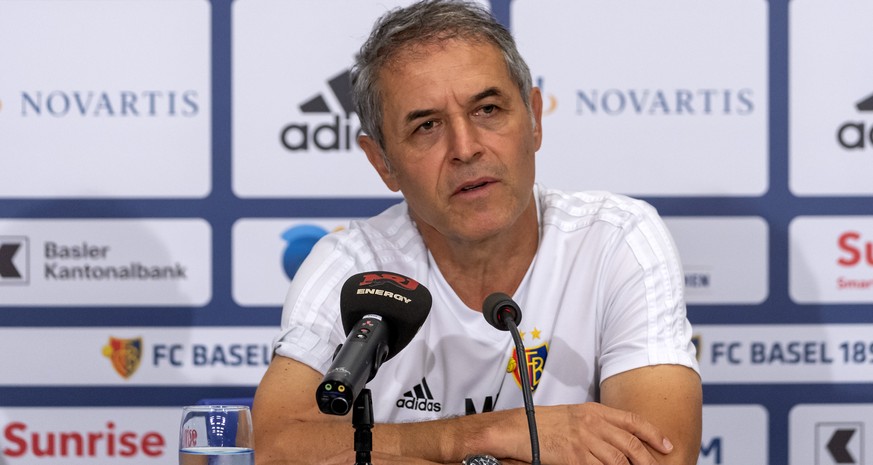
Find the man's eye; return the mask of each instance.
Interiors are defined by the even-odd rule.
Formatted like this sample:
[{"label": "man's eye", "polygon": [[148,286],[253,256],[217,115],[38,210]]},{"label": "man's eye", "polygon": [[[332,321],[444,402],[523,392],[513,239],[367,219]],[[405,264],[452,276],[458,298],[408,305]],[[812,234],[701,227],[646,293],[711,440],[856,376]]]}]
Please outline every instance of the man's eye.
[{"label": "man's eye", "polygon": [[432,121],[427,121],[423,123],[419,126],[419,129],[423,130],[428,131],[434,128],[435,124],[435,122],[431,120]]},{"label": "man's eye", "polygon": [[479,114],[486,115],[490,115],[497,111],[498,109],[499,108],[495,105],[491,104],[490,105],[486,105],[480,108],[476,113]]}]

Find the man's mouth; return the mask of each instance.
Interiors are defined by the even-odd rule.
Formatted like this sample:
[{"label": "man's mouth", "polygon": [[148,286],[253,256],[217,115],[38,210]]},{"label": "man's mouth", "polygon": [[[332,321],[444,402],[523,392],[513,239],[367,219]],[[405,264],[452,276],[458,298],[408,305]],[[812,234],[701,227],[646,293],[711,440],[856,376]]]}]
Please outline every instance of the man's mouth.
[{"label": "man's mouth", "polygon": [[462,194],[466,192],[476,191],[474,190],[480,189],[494,182],[494,180],[489,178],[480,178],[473,181],[464,184],[455,191],[456,194]]},{"label": "man's mouth", "polygon": [[466,192],[474,190],[486,185],[488,182],[486,181],[482,181],[484,182],[481,182],[465,186],[460,189],[461,192]]}]

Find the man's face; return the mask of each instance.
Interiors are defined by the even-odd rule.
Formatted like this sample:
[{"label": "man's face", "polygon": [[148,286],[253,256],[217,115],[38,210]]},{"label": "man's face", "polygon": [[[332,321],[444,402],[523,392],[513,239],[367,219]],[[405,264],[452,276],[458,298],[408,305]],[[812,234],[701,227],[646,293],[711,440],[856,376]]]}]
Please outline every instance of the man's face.
[{"label": "man's face", "polygon": [[499,50],[491,44],[452,40],[404,52],[379,74],[379,86],[382,92],[383,126],[386,153],[390,166],[386,165],[373,139],[363,137],[360,144],[390,190],[402,192],[419,227],[427,238],[434,233],[451,241],[480,241],[509,230],[530,203],[535,172],[534,159],[541,142],[541,96],[536,88],[532,93],[533,120],[511,78]]}]

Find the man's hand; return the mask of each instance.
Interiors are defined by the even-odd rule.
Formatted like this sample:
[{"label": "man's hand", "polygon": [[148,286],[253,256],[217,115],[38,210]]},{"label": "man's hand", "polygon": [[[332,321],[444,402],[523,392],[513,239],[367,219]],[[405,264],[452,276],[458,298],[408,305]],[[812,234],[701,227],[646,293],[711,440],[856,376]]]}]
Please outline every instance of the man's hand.
[{"label": "man's hand", "polygon": [[[618,464],[653,465],[660,463],[646,445],[663,454],[669,454],[674,447],[659,429],[635,413],[619,410],[596,403],[591,402],[582,404],[554,406],[537,406],[536,411],[542,464],[572,465],[577,464]],[[506,445],[512,444],[513,449],[501,460],[505,463],[518,463],[509,458],[531,461],[529,437],[516,435]],[[518,421],[524,420],[523,412],[519,412]],[[514,427],[516,431],[522,431],[526,433],[527,429]]]},{"label": "man's hand", "polygon": [[[695,463],[700,449],[701,400],[700,379],[694,371],[682,366],[663,365],[633,370],[611,377],[601,384],[601,403],[555,406],[536,406],[542,460],[543,465],[651,464],[688,465]],[[258,465],[326,463],[326,458],[349,447],[353,431],[349,418],[320,414],[311,395],[323,376],[311,368],[290,359],[275,357],[258,389],[253,410]],[[418,423],[379,424],[374,427],[374,446],[380,450],[372,455],[388,464],[397,463],[428,464],[445,462],[457,464],[470,452],[494,455],[507,464],[528,463],[532,460],[525,409],[513,409]],[[674,446],[672,451],[664,441],[667,436]],[[425,457],[431,461],[416,461],[410,457]]]},{"label": "man's hand", "polygon": [[[680,365],[660,365],[632,370],[608,378],[601,386],[601,403],[588,402],[584,404],[536,407],[537,424],[542,464],[570,465],[577,464],[690,465],[696,463],[699,453],[701,429],[702,394],[699,376],[692,370]],[[516,463],[509,460],[531,461],[529,438],[523,409],[509,412],[492,412],[496,414],[509,413],[511,417],[494,417],[482,434],[483,444],[475,444],[476,450],[489,451],[506,463]]]}]

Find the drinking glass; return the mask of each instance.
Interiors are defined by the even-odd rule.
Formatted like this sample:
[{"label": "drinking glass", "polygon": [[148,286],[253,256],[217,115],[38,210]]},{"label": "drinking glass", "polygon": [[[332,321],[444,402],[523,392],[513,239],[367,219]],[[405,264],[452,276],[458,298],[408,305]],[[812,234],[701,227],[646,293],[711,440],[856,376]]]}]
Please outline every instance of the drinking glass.
[{"label": "drinking glass", "polygon": [[246,406],[218,405],[183,406],[179,443],[179,465],[253,465],[254,461],[252,425],[250,408]]}]

